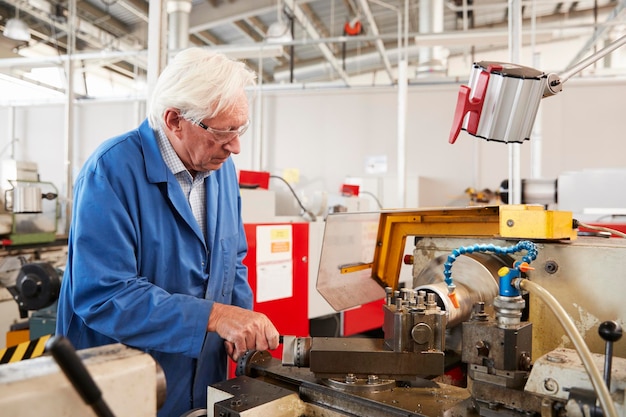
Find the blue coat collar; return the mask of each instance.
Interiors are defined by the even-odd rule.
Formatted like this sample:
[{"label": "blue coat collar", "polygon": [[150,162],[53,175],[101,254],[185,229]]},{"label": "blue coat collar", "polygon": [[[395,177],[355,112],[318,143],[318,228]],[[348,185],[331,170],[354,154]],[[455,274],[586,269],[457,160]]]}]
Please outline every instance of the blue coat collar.
[{"label": "blue coat collar", "polygon": [[[206,245],[206,241],[199,226],[196,221],[190,208],[187,200],[183,194],[176,179],[165,163],[159,149],[155,132],[150,126],[146,118],[139,127],[139,133],[141,146],[143,151],[146,174],[149,182],[154,183],[167,183],[167,197],[181,216],[194,231],[198,238]],[[210,235],[215,228],[208,224],[211,218],[207,215],[207,233]],[[210,208],[209,193],[209,188],[207,188],[207,208]],[[217,187],[211,187],[211,192],[214,194],[220,189]],[[205,188],[211,180],[210,175],[205,181]],[[209,236],[208,242],[212,242],[212,237]]]}]

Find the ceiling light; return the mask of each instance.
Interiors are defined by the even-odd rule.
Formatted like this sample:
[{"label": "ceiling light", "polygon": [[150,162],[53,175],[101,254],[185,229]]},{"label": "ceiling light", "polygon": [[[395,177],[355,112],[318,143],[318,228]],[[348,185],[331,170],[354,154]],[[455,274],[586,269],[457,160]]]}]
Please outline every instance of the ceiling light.
[{"label": "ceiling light", "polygon": [[27,24],[22,20],[18,18],[10,18],[6,23],[5,28],[3,33],[5,37],[15,40],[20,41],[30,41],[31,37]]},{"label": "ceiling light", "polygon": [[266,34],[266,38],[267,42],[276,42],[276,43],[293,41],[293,40],[289,26],[281,20],[272,23],[268,29]]}]

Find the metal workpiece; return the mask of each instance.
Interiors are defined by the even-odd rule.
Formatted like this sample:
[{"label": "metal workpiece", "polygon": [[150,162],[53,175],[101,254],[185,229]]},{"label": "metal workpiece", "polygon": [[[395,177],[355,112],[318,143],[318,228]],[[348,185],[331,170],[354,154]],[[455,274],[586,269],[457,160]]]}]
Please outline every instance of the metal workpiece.
[{"label": "metal workpiece", "polygon": [[497,272],[501,267],[512,264],[513,260],[510,256],[482,253],[465,254],[458,257],[455,262],[454,270],[456,287],[455,292],[459,306],[455,307],[448,295],[448,287],[444,280],[444,264],[449,252],[447,249],[439,250],[431,245],[430,238],[419,242],[414,253],[415,264],[413,269],[414,285],[418,291],[424,291],[428,294],[434,294],[435,301],[440,308],[447,312],[447,328],[452,328],[471,318],[474,305],[479,302],[483,302],[488,312],[492,310],[494,299],[498,293]]},{"label": "metal workpiece", "polygon": [[312,339],[309,337],[283,336],[283,354],[282,361],[283,365],[302,367],[308,367],[309,365],[310,354]]}]

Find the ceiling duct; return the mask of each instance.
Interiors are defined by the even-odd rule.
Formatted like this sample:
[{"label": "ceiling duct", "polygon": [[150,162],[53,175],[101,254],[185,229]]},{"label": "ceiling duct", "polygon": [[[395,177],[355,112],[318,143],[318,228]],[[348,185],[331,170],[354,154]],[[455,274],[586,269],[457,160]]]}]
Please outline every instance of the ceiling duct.
[{"label": "ceiling duct", "polygon": [[[421,34],[439,34],[443,32],[444,28],[444,0],[420,0],[419,5],[419,28],[418,32]],[[446,61],[448,53],[446,49],[441,46],[425,46],[421,47],[418,43],[420,47],[416,77],[424,76],[428,76],[434,73],[440,73],[445,74],[447,67]]]},{"label": "ceiling duct", "polygon": [[171,50],[177,50],[187,48],[189,45],[189,19],[192,6],[192,0],[167,0],[166,10],[168,15],[168,22],[169,26],[168,31],[169,35],[168,42],[168,48]]}]

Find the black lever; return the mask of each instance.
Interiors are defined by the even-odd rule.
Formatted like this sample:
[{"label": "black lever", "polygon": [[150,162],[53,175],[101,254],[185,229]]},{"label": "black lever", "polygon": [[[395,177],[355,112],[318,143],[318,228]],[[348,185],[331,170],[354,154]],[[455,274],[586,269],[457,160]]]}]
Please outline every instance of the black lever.
[{"label": "black lever", "polygon": [[50,352],[68,379],[87,405],[91,406],[98,417],[115,417],[102,397],[102,393],[94,381],[69,340],[62,336],[52,336],[46,344],[46,351]]},{"label": "black lever", "polygon": [[615,321],[606,321],[601,323],[598,330],[600,336],[606,341],[605,355],[604,378],[607,387],[610,391],[611,372],[613,352],[613,343],[619,340],[622,336],[622,327]]}]

